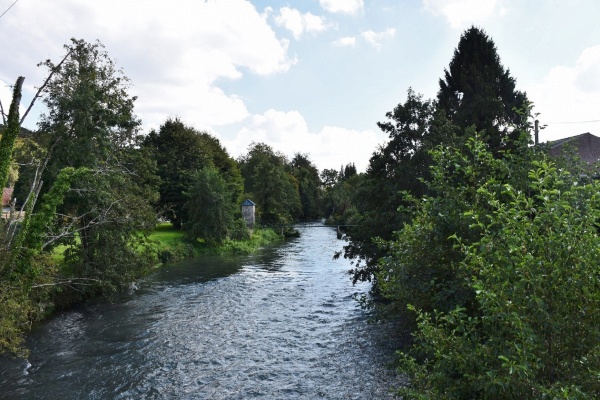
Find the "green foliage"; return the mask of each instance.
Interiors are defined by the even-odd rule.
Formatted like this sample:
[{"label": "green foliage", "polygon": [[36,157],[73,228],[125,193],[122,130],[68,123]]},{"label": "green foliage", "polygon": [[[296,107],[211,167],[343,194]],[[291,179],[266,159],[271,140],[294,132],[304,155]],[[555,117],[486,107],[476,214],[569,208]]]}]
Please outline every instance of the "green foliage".
[{"label": "green foliage", "polygon": [[409,375],[410,385],[402,391],[406,398],[425,399],[597,398],[600,393],[600,313],[600,278],[597,262],[600,246],[597,225],[600,215],[598,188],[595,182],[583,183],[566,171],[557,169],[525,147],[518,155],[507,153],[502,160],[496,159],[481,141],[472,138],[462,150],[439,149],[434,155],[435,163],[432,186],[437,196],[427,196],[420,201],[412,223],[404,226],[395,241],[388,243],[392,254],[383,261],[379,277],[383,293],[399,305],[408,304],[418,315],[414,346],[401,354],[400,370]]},{"label": "green foliage", "polygon": [[236,241],[241,241],[250,240],[251,236],[250,230],[248,228],[246,222],[243,218],[236,218],[233,222],[229,235],[230,239]]},{"label": "green foliage", "polygon": [[7,121],[7,126],[0,140],[0,188],[6,187],[8,182],[11,168],[11,163],[13,158],[12,154],[16,138],[20,131],[19,109],[21,97],[21,93],[24,77],[19,77],[16,82],[13,90],[13,94]]},{"label": "green foliage", "polygon": [[365,261],[353,270],[354,280],[371,280],[378,268],[376,261],[386,253],[374,242],[373,238],[388,240],[392,238],[393,232],[409,220],[409,215],[398,211],[399,207],[406,206],[405,193],[418,197],[425,193],[425,184],[421,181],[428,173],[428,151],[432,145],[430,128],[434,110],[432,102],[424,99],[409,88],[406,101],[396,106],[393,111],[386,113],[387,121],[378,123],[379,127],[389,136],[389,141],[377,149],[372,155],[365,176],[353,190],[352,202],[357,208],[351,223],[356,226],[350,229],[348,233],[350,240],[344,251],[346,257]]},{"label": "green foliage", "polygon": [[517,112],[527,106],[526,94],[515,90],[515,80],[502,65],[494,43],[482,29],[471,27],[462,34],[448,69],[444,71],[444,78],[439,81],[440,88],[437,97],[437,107],[444,112],[446,118],[460,128],[460,132],[464,132],[467,127],[474,126],[477,132],[485,132],[489,146],[495,154],[518,138],[518,131],[512,128],[526,128],[527,116]]},{"label": "green foliage", "polygon": [[199,238],[209,242],[219,243],[225,240],[233,229],[235,213],[238,209],[238,197],[235,190],[226,182],[217,169],[210,165],[198,171],[193,177],[190,187],[186,193],[187,201],[184,206],[187,215],[187,219],[183,227],[187,239],[192,241]]},{"label": "green foliage", "polygon": [[[138,274],[153,262],[136,251],[145,235],[154,225],[155,215],[149,203],[156,197],[154,171],[155,166],[140,147],[137,131],[140,123],[133,112],[135,98],[128,95],[129,81],[114,65],[100,43],[92,44],[73,39],[66,47],[68,55],[60,65],[48,61],[44,63],[52,73],[43,93],[47,110],[39,122],[39,146],[46,146],[47,163],[43,173],[42,201],[36,204],[28,244],[29,251],[36,247],[47,252],[57,245],[67,246],[64,252],[64,266],[56,280],[73,279],[84,283],[79,292],[85,296],[100,291],[111,291]],[[72,168],[86,173],[74,173],[68,177]],[[55,219],[54,211],[62,217]]]},{"label": "green foliage", "polygon": [[249,239],[243,240],[226,240],[219,246],[212,251],[212,253],[221,254],[250,254],[255,252],[259,249],[271,243],[282,239],[283,238],[271,229],[255,229]]},{"label": "green foliage", "polygon": [[235,162],[216,138],[205,132],[200,132],[177,119],[170,118],[161,125],[158,132],[153,131],[145,138],[144,147],[150,150],[158,166],[157,173],[161,180],[160,187],[160,197],[157,203],[157,209],[158,213],[173,223],[176,228],[181,228],[186,222],[188,217],[185,205],[187,199],[184,193],[188,192],[194,180],[195,173],[200,170],[211,165],[218,170],[230,187],[232,197],[239,200],[242,192],[242,180],[240,172]]},{"label": "green foliage", "polygon": [[[296,216],[300,219],[316,219],[322,216],[321,206],[322,200],[321,181],[318,170],[310,160],[308,155],[297,153],[292,160],[290,164],[291,175],[295,178],[298,185],[301,207],[301,212]],[[353,173],[356,173],[355,168]]]},{"label": "green foliage", "polygon": [[156,255],[156,259],[163,263],[170,263],[194,256],[200,256],[206,254],[249,254],[270,243],[281,239],[281,236],[271,229],[256,229],[250,234],[243,220],[239,219],[235,223],[236,229],[243,229],[243,233],[240,233],[239,237],[227,239],[218,244],[214,243],[207,243],[203,241],[196,241],[192,243],[185,241],[183,234],[180,230],[175,229],[171,223],[158,225],[150,236],[150,250]]},{"label": "green foliage", "polygon": [[262,143],[250,145],[248,153],[240,158],[239,162],[244,182],[245,191],[257,205],[257,212],[261,223],[269,225],[276,225],[293,221],[294,217],[300,213],[301,205],[298,182],[288,170],[286,157],[281,154],[275,153],[271,147]]},{"label": "green foliage", "polygon": [[506,152],[503,159],[496,159],[475,133],[468,133],[469,138],[462,146],[453,148],[440,146],[432,154],[431,180],[427,182],[428,194],[420,199],[408,196],[406,212],[410,212],[411,221],[406,223],[391,241],[377,241],[386,255],[379,260],[381,273],[377,274],[383,293],[401,306],[410,303],[425,311],[442,310],[447,311],[459,306],[472,308],[473,293],[467,284],[469,277],[462,274],[458,268],[458,262],[464,257],[451,237],[456,236],[468,243],[477,241],[481,233],[473,224],[467,213],[490,209],[479,190],[484,183],[488,191],[501,192],[504,184],[512,183],[519,190],[527,190],[526,178],[530,159],[534,157],[533,151],[528,149],[525,138],[514,146],[515,152]]},{"label": "green foliage", "polygon": [[9,285],[5,280],[0,280],[0,304],[3,304],[0,308],[0,354],[5,353],[9,353],[22,356],[26,355],[26,351],[23,346],[23,333],[29,329],[30,322],[28,317],[31,311],[31,304],[28,297],[28,292],[20,282],[12,280]]},{"label": "green foliage", "polygon": [[132,143],[135,132],[141,122],[133,114],[135,98],[128,95],[129,81],[116,67],[99,42],[91,44],[81,40],[72,39],[70,44],[65,46],[69,56],[61,65],[54,65],[50,60],[43,63],[53,74],[43,91],[45,104],[48,111],[42,116],[38,126],[47,143],[47,147],[52,149],[52,158],[48,164],[44,181],[49,182],[64,166],[97,168],[114,163],[115,152]]},{"label": "green foliage", "polygon": [[[333,170],[324,170],[321,175],[324,183],[324,192],[322,198],[322,206],[327,218],[327,222],[334,225],[339,225],[352,223],[353,219],[356,215],[356,208],[354,202],[354,194],[364,178],[364,174],[352,174],[347,178],[340,172]],[[343,167],[342,172],[347,168]]]}]

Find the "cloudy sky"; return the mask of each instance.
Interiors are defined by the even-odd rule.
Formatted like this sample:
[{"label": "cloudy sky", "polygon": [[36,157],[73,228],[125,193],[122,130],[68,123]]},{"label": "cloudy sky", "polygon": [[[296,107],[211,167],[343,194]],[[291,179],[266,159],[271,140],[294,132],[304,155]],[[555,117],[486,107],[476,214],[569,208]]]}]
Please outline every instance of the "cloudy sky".
[{"label": "cloudy sky", "polygon": [[[395,105],[405,100],[408,87],[430,99],[436,96],[439,79],[448,65],[462,32],[473,24],[484,29],[495,42],[503,64],[517,80],[517,86],[535,103],[541,124],[548,125],[541,135],[542,142],[589,131],[600,136],[600,3],[596,0],[288,0],[101,0],[0,0],[0,36],[2,40],[2,60],[0,64],[0,97],[6,109],[10,100],[10,85],[21,75],[26,77],[23,104],[27,105],[47,72],[36,64],[49,58],[58,62],[64,54],[63,46],[72,37],[91,41],[100,40],[116,63],[132,81],[131,95],[137,95],[136,113],[142,120],[145,133],[175,115],[187,124],[216,135],[234,158],[245,152],[251,142],[264,142],[291,157],[295,152],[308,153],[319,168],[337,168],[352,161],[363,172],[374,149],[387,139],[376,126]],[[23,125],[34,129],[41,108],[36,110]]]}]

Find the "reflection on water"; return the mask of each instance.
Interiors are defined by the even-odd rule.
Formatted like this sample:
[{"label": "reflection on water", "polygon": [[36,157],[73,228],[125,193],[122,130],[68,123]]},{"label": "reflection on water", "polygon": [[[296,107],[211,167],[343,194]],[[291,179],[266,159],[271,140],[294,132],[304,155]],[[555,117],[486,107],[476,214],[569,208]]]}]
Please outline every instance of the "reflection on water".
[{"label": "reflection on water", "polygon": [[244,399],[253,398],[276,399],[380,399],[393,398],[388,389],[398,381],[386,365],[393,349],[390,343],[390,326],[368,324],[368,316],[353,298],[367,292],[367,284],[352,286],[347,271],[350,265],[344,260],[333,260],[332,256],[342,245],[331,228],[300,228],[302,237],[266,249],[255,255],[242,257],[206,257],[165,268],[140,283],[138,290],[125,296],[119,302],[89,305],[60,315],[34,330],[28,342],[31,350],[29,360],[4,361],[0,371],[1,397],[31,399]]}]

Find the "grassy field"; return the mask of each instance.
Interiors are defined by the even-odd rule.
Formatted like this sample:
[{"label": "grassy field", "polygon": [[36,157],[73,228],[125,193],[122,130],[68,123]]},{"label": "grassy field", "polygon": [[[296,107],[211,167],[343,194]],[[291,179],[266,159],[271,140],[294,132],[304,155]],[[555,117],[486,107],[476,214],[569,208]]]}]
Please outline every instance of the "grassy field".
[{"label": "grassy field", "polygon": [[155,229],[149,238],[160,262],[164,263],[173,262],[189,257],[199,256],[209,254],[249,254],[270,243],[275,241],[282,240],[282,236],[270,229],[258,229],[253,231],[250,240],[239,241],[235,240],[227,240],[217,246],[209,245],[202,240],[191,243],[184,241],[182,232],[177,230],[169,223],[160,223]]}]

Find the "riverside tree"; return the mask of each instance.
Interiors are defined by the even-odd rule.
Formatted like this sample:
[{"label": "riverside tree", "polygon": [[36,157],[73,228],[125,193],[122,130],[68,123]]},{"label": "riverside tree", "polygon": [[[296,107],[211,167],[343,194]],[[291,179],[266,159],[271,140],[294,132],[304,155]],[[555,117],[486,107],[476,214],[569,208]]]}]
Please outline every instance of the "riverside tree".
[{"label": "riverside tree", "polygon": [[209,243],[219,243],[228,238],[235,228],[236,213],[238,213],[239,203],[239,188],[231,187],[231,183],[228,183],[214,166],[210,165],[198,171],[192,176],[191,185],[185,193],[187,201],[184,205],[187,217],[183,230],[187,239],[192,241],[198,238],[202,239]]},{"label": "riverside tree", "polygon": [[[52,73],[42,92],[43,101],[47,109],[38,123],[39,143],[47,149],[47,158],[43,169],[41,195],[52,193],[52,187],[60,178],[65,167],[87,172],[72,175],[67,189],[57,205],[58,218],[46,227],[46,251],[59,244],[66,246],[64,275],[86,280],[91,291],[113,289],[116,285],[134,276],[149,264],[137,251],[144,234],[155,226],[155,214],[150,204],[156,195],[153,174],[154,166],[139,148],[138,130],[140,123],[133,111],[135,98],[128,94],[129,80],[115,66],[100,42],[92,43],[74,39],[66,47],[68,56],[58,66],[47,60],[44,64]],[[39,212],[44,204],[40,204],[32,211]]]},{"label": "riverside tree", "polygon": [[518,131],[514,128],[523,128],[527,123],[526,115],[520,112],[526,108],[527,104],[526,94],[516,90],[516,81],[503,66],[494,43],[482,29],[471,27],[463,33],[448,68],[444,70],[444,78],[439,81],[440,88],[437,95],[437,108],[443,111],[447,119],[459,128],[459,132],[465,132],[467,127],[474,126],[476,132],[485,132],[488,144],[495,154],[518,139]]},{"label": "riverside tree", "polygon": [[188,219],[188,213],[189,207],[185,206],[187,199],[185,193],[189,191],[195,180],[197,172],[210,166],[214,167],[227,183],[231,192],[231,198],[240,198],[242,191],[242,177],[237,165],[220,143],[218,139],[207,133],[199,131],[185,124],[177,118],[169,118],[161,126],[158,131],[152,131],[146,138],[143,146],[151,151],[158,167],[158,175],[161,179],[160,190],[160,197],[157,203],[157,213],[173,223],[174,227],[181,229]]},{"label": "riverside tree", "polygon": [[421,197],[426,190],[421,180],[428,174],[428,150],[432,148],[431,131],[431,123],[434,113],[433,102],[423,98],[409,88],[405,102],[397,105],[394,110],[386,113],[386,121],[377,123],[380,129],[388,135],[388,141],[374,152],[362,180],[355,188],[352,202],[356,205],[356,211],[350,223],[356,226],[349,229],[350,242],[345,248],[345,256],[362,261],[353,269],[354,280],[371,280],[377,268],[377,260],[384,254],[371,238],[378,237],[388,240],[392,238],[392,233],[410,218],[407,214],[397,210],[402,205],[406,206],[406,195]]},{"label": "riverside tree", "polygon": [[[389,140],[374,152],[362,183],[353,194],[356,211],[350,224],[358,225],[348,231],[349,244],[345,248],[345,256],[359,261],[353,271],[355,280],[371,280],[378,269],[378,259],[387,253],[373,241],[374,236],[388,241],[402,225],[411,221],[412,198],[420,198],[429,192],[422,179],[429,179],[432,160],[428,153],[438,145],[460,146],[468,136],[476,134],[485,138],[486,145],[492,150],[496,157],[519,141],[520,130],[527,127],[527,96],[515,89],[515,81],[501,63],[494,43],[482,30],[472,27],[463,33],[448,68],[444,70],[444,78],[439,81],[440,87],[436,101],[426,100],[412,90],[408,90],[406,101],[386,114],[387,120],[378,124],[379,128],[388,135]],[[374,192],[382,194],[373,197]]]},{"label": "riverside tree", "polygon": [[[426,197],[420,202],[412,223],[404,227],[390,245],[392,254],[384,260],[379,279],[383,293],[400,307],[407,306],[417,315],[417,325],[412,346],[401,353],[399,370],[409,375],[409,385],[401,391],[406,399],[471,399],[475,398],[514,399],[594,399],[600,397],[600,292],[597,262],[600,240],[597,225],[600,215],[597,183],[557,168],[540,154],[531,157],[533,150],[526,148],[521,155],[509,155],[498,160],[477,137],[461,149],[440,148],[435,154],[434,179],[439,190],[435,197]],[[522,171],[528,172],[524,181]]]},{"label": "riverside tree", "polygon": [[[7,306],[0,314],[0,350],[17,351],[21,337],[29,322],[56,300],[55,294],[61,291],[63,301],[66,293],[77,294],[78,298],[97,292],[111,289],[133,277],[148,264],[139,247],[144,233],[153,227],[155,217],[149,204],[154,192],[146,179],[152,175],[152,167],[139,152],[135,142],[139,122],[133,114],[134,99],[127,95],[128,80],[116,69],[100,43],[89,44],[81,40],[73,40],[65,46],[68,55],[58,64],[47,61],[42,64],[49,68],[49,75],[36,96],[41,96],[47,109],[38,123],[39,131],[28,140],[37,150],[29,154],[43,156],[34,161],[33,173],[21,174],[19,183],[30,190],[24,201],[26,214],[18,229],[11,229],[11,223],[3,232],[2,267],[0,271],[0,295]],[[64,261],[60,267],[51,250],[60,244],[65,246]],[[15,140],[11,130],[20,128],[11,115],[7,139]],[[2,152],[3,166],[11,155],[9,150]]]},{"label": "riverside tree", "polygon": [[288,161],[284,155],[276,152],[269,146],[263,143],[253,143],[249,148],[248,153],[240,157],[239,163],[244,181],[244,188],[247,195],[252,197],[257,206],[258,213],[262,223],[271,224],[289,223],[299,214],[301,207],[298,185],[297,181],[288,170]]},{"label": "riverside tree", "polygon": [[301,205],[301,211],[297,217],[300,219],[316,219],[322,216],[321,206],[322,200],[322,185],[318,169],[312,162],[307,154],[296,153],[290,164],[291,175],[295,178],[298,184],[299,193]]}]

